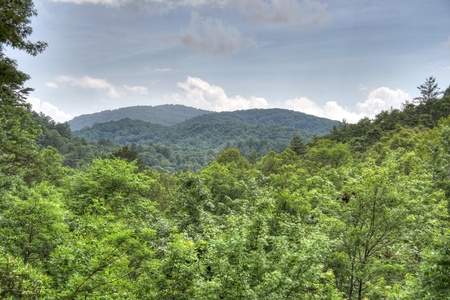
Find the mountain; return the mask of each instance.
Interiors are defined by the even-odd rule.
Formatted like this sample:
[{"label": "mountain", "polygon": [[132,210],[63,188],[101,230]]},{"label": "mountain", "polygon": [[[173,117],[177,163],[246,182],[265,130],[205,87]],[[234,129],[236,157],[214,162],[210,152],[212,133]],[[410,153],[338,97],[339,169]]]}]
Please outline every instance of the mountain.
[{"label": "mountain", "polygon": [[228,124],[251,125],[275,125],[285,127],[298,129],[310,134],[323,135],[329,133],[333,126],[339,127],[340,122],[318,117],[295,111],[283,109],[249,109],[230,112],[225,112],[205,114],[189,119],[177,125],[180,127],[188,127],[194,124]]},{"label": "mountain", "polygon": [[92,141],[109,140],[122,145],[136,144],[141,145],[164,145],[170,147],[174,146],[189,149],[218,150],[232,146],[238,148],[245,153],[255,150],[262,155],[270,151],[280,152],[287,147],[292,138],[296,135],[300,135],[304,141],[310,140],[313,135],[322,135],[330,132],[333,127],[339,127],[339,122],[282,109],[252,109],[232,112],[208,113],[188,119],[175,125],[170,126],[128,118],[99,123],[93,125],[74,132],[75,136],[81,137]]},{"label": "mountain", "polygon": [[208,111],[181,105],[174,105],[166,104],[168,105],[150,106],[137,106],[121,108],[113,110],[108,110],[96,113],[77,116],[68,122],[73,131],[92,126],[96,123],[101,123],[119,120],[125,118],[144,121],[162,125],[170,126],[200,115],[212,113]]},{"label": "mountain", "polygon": [[74,132],[74,135],[93,141],[105,139],[124,145],[133,144],[149,145],[150,144],[160,144],[168,146],[178,146],[188,148],[196,148],[205,150],[214,149],[220,149],[229,146],[233,146],[239,143],[251,141],[267,141],[277,148],[272,150],[281,150],[286,147],[294,135],[299,134],[306,140],[310,139],[312,135],[295,128],[276,125],[235,124],[229,123],[225,124],[213,123],[209,124],[201,123],[182,124],[174,126],[167,126],[145,122],[140,120],[122,119],[118,121],[112,121],[104,123],[97,123],[90,127]]}]

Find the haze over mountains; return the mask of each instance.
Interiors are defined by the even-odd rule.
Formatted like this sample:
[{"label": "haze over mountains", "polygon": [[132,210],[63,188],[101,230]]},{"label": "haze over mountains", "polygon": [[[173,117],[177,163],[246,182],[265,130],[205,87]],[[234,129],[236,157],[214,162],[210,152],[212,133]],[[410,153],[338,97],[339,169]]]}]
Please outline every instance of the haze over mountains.
[{"label": "haze over mountains", "polygon": [[72,130],[79,130],[85,127],[90,127],[96,123],[100,123],[119,120],[125,118],[144,121],[168,126],[176,124],[199,115],[211,113],[212,112],[208,111],[181,105],[168,105],[152,106],[138,106],[126,107],[113,110],[107,110],[91,114],[86,114],[78,116],[68,122]]}]

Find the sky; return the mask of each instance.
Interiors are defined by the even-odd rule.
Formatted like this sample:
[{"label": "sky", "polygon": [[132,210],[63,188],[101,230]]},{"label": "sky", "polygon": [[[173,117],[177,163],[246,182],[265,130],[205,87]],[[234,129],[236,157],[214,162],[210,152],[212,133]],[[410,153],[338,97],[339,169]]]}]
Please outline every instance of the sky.
[{"label": "sky", "polygon": [[441,89],[445,90],[450,84],[450,0],[445,0],[34,0],[38,16],[33,18],[31,41],[46,41],[49,47],[36,57],[11,49],[7,49],[7,55],[17,60],[20,70],[32,76],[27,85],[35,89],[28,99],[35,109],[62,123],[78,115],[129,106],[144,105],[179,104],[214,111],[229,111],[256,108],[284,108],[331,119],[355,122],[364,117],[372,118],[381,111],[396,108],[420,95],[417,87],[430,76],[434,76]]}]

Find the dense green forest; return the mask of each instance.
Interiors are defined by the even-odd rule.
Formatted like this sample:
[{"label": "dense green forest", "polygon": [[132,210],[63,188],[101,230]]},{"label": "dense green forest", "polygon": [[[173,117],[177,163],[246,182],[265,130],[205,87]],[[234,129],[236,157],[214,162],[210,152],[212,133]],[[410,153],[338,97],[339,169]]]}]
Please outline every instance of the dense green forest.
[{"label": "dense green forest", "polygon": [[[194,109],[178,105],[174,106],[165,106],[147,107],[141,111],[149,114],[144,118],[135,113],[137,108],[133,107],[123,110],[120,115],[127,118],[105,122],[98,122],[91,126],[73,132],[74,137],[82,138],[86,141],[100,143],[99,148],[103,148],[105,144],[127,145],[138,153],[144,164],[150,167],[163,169],[170,172],[188,169],[196,171],[212,161],[221,150],[233,147],[238,148],[245,157],[252,159],[265,155],[271,151],[280,153],[287,147],[294,136],[299,135],[306,143],[315,135],[322,135],[330,131],[334,127],[340,127],[340,122],[312,116],[297,112],[281,109],[256,109],[231,112],[207,113],[179,122],[179,118],[173,116],[185,111],[192,113]],[[106,120],[110,115],[111,111],[84,116],[89,122],[94,123],[95,116],[99,115],[101,120]],[[172,121],[167,122],[174,125],[169,126],[155,119],[150,120],[154,114],[155,110]],[[64,164],[72,166],[79,165],[73,159],[74,155],[62,151],[69,159],[64,160]],[[76,118],[68,123],[73,128],[73,122]],[[98,153],[104,153],[103,149],[99,149]],[[52,136],[46,139],[50,140],[57,136]]]},{"label": "dense green forest", "polygon": [[[17,5],[1,5],[5,13],[0,14],[0,84],[0,299],[360,299],[450,299],[450,228],[449,224],[450,170],[450,97],[449,88],[442,94],[431,76],[419,88],[420,96],[400,109],[382,112],[372,120],[368,119],[334,128],[328,135],[305,142],[300,135],[295,135],[283,151],[245,157],[237,148],[230,147],[215,155],[213,161],[196,171],[187,170],[171,173],[146,167],[136,149],[104,140],[95,143],[73,136],[67,123],[59,124],[47,117],[33,113],[24,99],[29,91],[25,85],[28,76],[18,70],[17,63],[3,54],[4,45],[20,49],[34,56],[45,49],[45,43],[28,41],[30,17],[36,14],[32,2],[26,0]],[[70,154],[77,165],[62,165]]]}]

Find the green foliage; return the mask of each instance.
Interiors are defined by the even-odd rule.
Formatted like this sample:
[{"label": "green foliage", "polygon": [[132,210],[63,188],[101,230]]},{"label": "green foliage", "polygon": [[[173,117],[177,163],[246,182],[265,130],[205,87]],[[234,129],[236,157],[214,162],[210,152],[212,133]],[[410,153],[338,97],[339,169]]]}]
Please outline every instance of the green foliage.
[{"label": "green foliage", "polygon": [[33,188],[26,188],[25,186],[21,192],[8,194],[2,197],[1,201],[0,220],[0,245],[8,252],[13,255],[20,256],[24,263],[37,263],[46,259],[58,244],[62,243],[67,231],[67,226],[64,221],[65,217],[65,212],[61,199],[61,194],[53,187],[45,183],[43,183]]},{"label": "green foliage", "polygon": [[449,229],[437,242],[437,244],[430,247],[424,255],[424,259],[419,272],[418,282],[420,286],[418,287],[416,296],[421,299],[450,299],[450,232]]},{"label": "green foliage", "polygon": [[0,250],[0,298],[8,300],[19,299],[44,299],[48,294],[48,290],[47,286],[50,279],[49,277],[41,273],[30,265],[24,264],[22,260]]},{"label": "green foliage", "polygon": [[[139,252],[142,246],[137,243],[134,233],[119,222],[112,222],[110,217],[85,216],[80,219],[75,230],[71,234],[67,242],[55,249],[50,258],[47,269],[52,278],[52,287],[55,292],[53,298],[58,299],[96,299],[100,298],[111,299],[133,299],[132,274],[136,274],[139,264],[133,266],[132,261],[134,255]],[[144,261],[148,255],[139,255],[140,260]]]},{"label": "green foliage", "polygon": [[236,124],[241,126],[248,125],[277,125],[277,126],[293,128],[312,134],[322,135],[325,134],[334,126],[339,125],[339,122],[313,116],[298,112],[282,109],[250,109],[231,112],[223,112],[211,114],[205,114],[188,120],[181,124],[180,127],[189,126],[196,124],[204,124],[209,125],[222,124]]},{"label": "green foliage", "polygon": [[117,159],[107,160],[95,159],[90,166],[87,167],[85,171],[80,171],[75,174],[68,184],[67,200],[70,209],[78,215],[89,214],[112,214],[119,218],[125,218],[133,216],[132,219],[147,220],[151,220],[151,216],[155,210],[155,206],[160,190],[157,182],[149,176],[143,173],[138,172],[138,168],[136,164]]},{"label": "green foliage", "polygon": [[145,166],[142,160],[141,160],[137,151],[133,149],[131,149],[127,146],[122,147],[122,148],[115,152],[110,155],[110,158],[113,159],[115,158],[124,160],[128,162],[136,162],[137,165],[140,171],[144,170]]},{"label": "green foliage", "polygon": [[32,55],[36,55],[44,50],[47,44],[42,42],[33,43],[26,39],[33,32],[32,27],[29,25],[33,16],[37,15],[33,2],[29,0],[21,1],[2,0],[1,5],[2,9],[0,15],[0,47],[2,51],[5,46],[10,46],[18,49],[23,50]]},{"label": "green foliage", "polygon": [[23,176],[27,173],[27,169],[31,168],[35,162],[35,158],[38,148],[36,144],[35,139],[40,133],[39,129],[32,120],[28,105],[22,103],[14,93],[8,92],[2,89],[0,92],[0,146],[0,172],[6,175],[11,176],[18,175]]},{"label": "green foliage", "polygon": [[305,156],[309,168],[314,169],[326,167],[331,168],[337,168],[348,163],[352,161],[352,157],[349,146],[346,144],[340,143],[330,140],[325,139],[321,139],[312,147],[308,151]]},{"label": "green foliage", "polygon": [[297,155],[302,156],[306,153],[306,146],[303,141],[301,137],[299,135],[295,135],[292,139],[290,143],[290,149],[294,151]]}]

